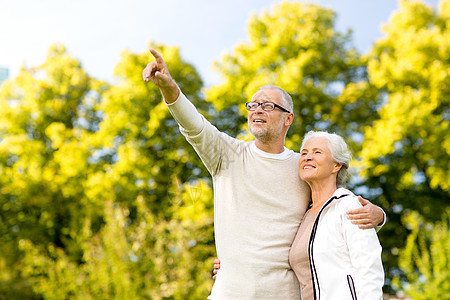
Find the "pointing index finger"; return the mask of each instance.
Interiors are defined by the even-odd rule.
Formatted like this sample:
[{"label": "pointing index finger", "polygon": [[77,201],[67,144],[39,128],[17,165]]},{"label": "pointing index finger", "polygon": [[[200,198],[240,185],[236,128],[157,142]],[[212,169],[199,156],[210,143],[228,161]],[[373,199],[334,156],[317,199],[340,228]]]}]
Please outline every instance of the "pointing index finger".
[{"label": "pointing index finger", "polygon": [[153,56],[158,64],[164,64],[164,61],[162,57],[155,49],[151,48],[149,50],[150,52]]}]

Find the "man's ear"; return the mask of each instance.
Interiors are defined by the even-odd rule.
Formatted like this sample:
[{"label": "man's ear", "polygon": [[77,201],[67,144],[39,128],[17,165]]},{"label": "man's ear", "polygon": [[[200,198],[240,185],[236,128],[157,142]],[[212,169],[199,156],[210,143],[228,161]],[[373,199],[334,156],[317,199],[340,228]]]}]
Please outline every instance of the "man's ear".
[{"label": "man's ear", "polygon": [[286,119],[285,120],[285,126],[289,126],[293,123],[294,115],[293,113],[289,113]]}]

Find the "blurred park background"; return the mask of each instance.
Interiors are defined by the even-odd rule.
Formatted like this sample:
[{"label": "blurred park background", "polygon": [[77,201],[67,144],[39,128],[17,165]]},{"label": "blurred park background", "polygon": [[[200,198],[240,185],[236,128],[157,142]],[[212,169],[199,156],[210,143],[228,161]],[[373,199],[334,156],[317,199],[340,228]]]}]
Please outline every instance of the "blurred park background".
[{"label": "blurred park background", "polygon": [[[213,225],[213,196],[210,176],[193,150],[181,135],[156,87],[142,81],[142,71],[151,58],[146,48],[138,52],[124,50],[114,70],[114,82],[108,82],[90,75],[65,45],[58,43],[50,46],[44,63],[25,67],[0,85],[0,293],[0,299],[205,299],[212,285],[211,272],[215,255]],[[364,54],[355,48],[351,30],[336,29],[336,12],[319,4],[290,1],[280,2],[249,18],[246,38],[216,61],[217,83],[208,85],[188,58],[180,55],[181,48],[154,40],[147,44],[161,53],[182,90],[204,115],[221,130],[243,139],[249,139],[244,104],[260,86],[274,83],[293,95],[295,119],[288,134],[286,146],[297,151],[305,132],[312,129],[333,131],[346,137],[354,155],[350,189],[384,208],[389,220],[379,233],[386,276],[384,292],[393,297],[416,299],[450,299],[450,133],[450,0],[441,0],[435,8],[423,2],[403,0],[383,26],[383,33]]]}]

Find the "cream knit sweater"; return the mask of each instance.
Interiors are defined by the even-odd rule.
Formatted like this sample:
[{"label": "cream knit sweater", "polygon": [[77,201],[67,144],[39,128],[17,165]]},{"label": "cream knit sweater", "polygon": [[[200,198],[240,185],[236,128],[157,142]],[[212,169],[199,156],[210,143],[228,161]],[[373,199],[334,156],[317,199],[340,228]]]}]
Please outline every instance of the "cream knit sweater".
[{"label": "cream knit sweater", "polygon": [[221,261],[221,267],[208,299],[218,300],[245,299],[300,299],[300,289],[297,279],[288,262],[289,249],[293,241],[301,219],[305,212],[310,198],[308,185],[299,179],[298,168],[299,154],[287,149],[282,154],[272,154],[264,152],[257,148],[254,143],[241,141],[220,132],[204,118],[181,92],[177,101],[169,105],[170,112],[179,124],[182,133],[194,148],[213,177],[214,199],[214,222],[216,249],[218,257]]}]

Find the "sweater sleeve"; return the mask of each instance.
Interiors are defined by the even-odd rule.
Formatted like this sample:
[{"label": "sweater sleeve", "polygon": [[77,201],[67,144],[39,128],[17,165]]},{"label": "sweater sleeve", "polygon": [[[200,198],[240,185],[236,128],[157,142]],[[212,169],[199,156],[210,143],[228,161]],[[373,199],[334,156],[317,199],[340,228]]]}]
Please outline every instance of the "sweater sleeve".
[{"label": "sweater sleeve", "polygon": [[174,102],[168,105],[169,110],[172,115],[177,122],[185,131],[195,135],[199,133],[202,129],[204,125],[204,122],[201,115],[198,112],[194,105],[186,98],[184,94],[180,91],[178,99]]},{"label": "sweater sleeve", "polygon": [[382,211],[384,216],[384,220],[382,224],[375,227],[376,232],[377,232],[386,224],[387,220],[387,216],[384,210],[380,207],[380,208]]},{"label": "sweater sleeve", "polygon": [[185,136],[187,140],[193,147],[210,173],[214,176],[222,169],[226,167],[232,156],[236,151],[239,145],[239,141],[231,137],[226,134],[221,132],[201,115],[190,101],[180,92],[178,99],[174,102],[168,105],[171,114],[180,126],[180,132]]},{"label": "sweater sleeve", "polygon": [[[358,299],[382,299],[382,287],[384,283],[384,272],[381,257],[381,247],[375,229],[361,229],[351,223],[343,214],[342,220],[343,224],[343,235],[348,248],[351,263],[356,271],[356,278],[353,278]],[[350,196],[353,201],[349,201],[351,204],[344,209],[353,209],[361,206],[356,197]]]}]

